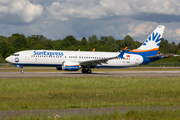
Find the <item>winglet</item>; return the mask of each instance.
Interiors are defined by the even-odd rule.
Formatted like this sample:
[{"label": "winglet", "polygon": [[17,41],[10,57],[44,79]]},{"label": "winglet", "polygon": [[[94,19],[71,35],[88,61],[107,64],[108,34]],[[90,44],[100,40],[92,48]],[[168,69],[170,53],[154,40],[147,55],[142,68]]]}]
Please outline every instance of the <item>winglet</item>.
[{"label": "winglet", "polygon": [[127,45],[122,52],[118,55],[119,58],[123,58],[124,60],[124,57],[123,56],[126,51],[127,47]]},{"label": "winglet", "polygon": [[127,46],[123,49],[126,50],[128,46]]}]

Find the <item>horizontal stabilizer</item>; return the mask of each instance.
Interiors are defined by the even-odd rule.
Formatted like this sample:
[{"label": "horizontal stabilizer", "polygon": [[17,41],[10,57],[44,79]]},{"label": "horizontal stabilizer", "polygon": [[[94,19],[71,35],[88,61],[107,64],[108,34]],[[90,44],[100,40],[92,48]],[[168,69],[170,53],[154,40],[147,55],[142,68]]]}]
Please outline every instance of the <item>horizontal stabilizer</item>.
[{"label": "horizontal stabilizer", "polygon": [[171,55],[170,54],[166,54],[164,55],[159,55],[151,56],[147,56],[147,58],[157,58],[162,56],[162,58],[167,58]]}]

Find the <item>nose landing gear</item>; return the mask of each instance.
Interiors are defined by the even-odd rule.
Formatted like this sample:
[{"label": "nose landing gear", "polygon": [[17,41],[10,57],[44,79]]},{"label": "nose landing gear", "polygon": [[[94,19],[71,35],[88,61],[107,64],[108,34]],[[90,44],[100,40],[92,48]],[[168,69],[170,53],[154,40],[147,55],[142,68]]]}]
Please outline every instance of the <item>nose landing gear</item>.
[{"label": "nose landing gear", "polygon": [[21,74],[25,73],[24,72],[24,70],[21,70]]},{"label": "nose landing gear", "polygon": [[24,73],[23,66],[15,64],[15,67],[20,67],[21,69],[21,71],[19,71],[23,74]]},{"label": "nose landing gear", "polygon": [[23,74],[24,73],[23,66],[19,67],[21,68],[21,74]]}]

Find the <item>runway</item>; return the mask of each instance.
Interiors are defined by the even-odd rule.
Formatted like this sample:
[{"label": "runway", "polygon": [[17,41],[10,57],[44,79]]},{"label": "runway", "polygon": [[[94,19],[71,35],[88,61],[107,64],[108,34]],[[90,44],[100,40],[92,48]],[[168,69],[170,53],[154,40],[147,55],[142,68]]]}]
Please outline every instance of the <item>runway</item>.
[{"label": "runway", "polygon": [[153,111],[170,110],[180,110],[180,108],[179,106],[175,107],[177,106],[162,107],[161,106],[157,107],[130,107],[112,108],[91,108],[85,109],[87,108],[77,109],[71,109],[53,110],[29,110],[11,111],[0,111],[0,119],[3,119],[8,117],[12,118],[12,117],[25,115],[26,116],[34,115],[35,116],[40,115],[38,116],[48,115],[50,119],[51,118],[58,117],[75,116],[88,116],[93,115],[108,114],[116,113],[114,112],[117,111],[120,113],[124,113],[128,112],[132,110],[141,111],[145,111],[149,110]]},{"label": "runway", "polygon": [[94,72],[90,74],[83,74],[80,72],[26,72],[23,74],[22,74],[19,72],[0,72],[0,78],[28,78],[45,77],[180,77],[180,71],[114,71],[112,72]]}]

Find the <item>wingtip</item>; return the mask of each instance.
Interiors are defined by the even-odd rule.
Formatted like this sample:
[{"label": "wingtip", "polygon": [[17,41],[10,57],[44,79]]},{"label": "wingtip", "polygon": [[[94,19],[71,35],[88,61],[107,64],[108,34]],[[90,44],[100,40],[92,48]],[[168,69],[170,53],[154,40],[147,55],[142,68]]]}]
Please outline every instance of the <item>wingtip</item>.
[{"label": "wingtip", "polygon": [[125,50],[129,47],[127,46],[123,49]]},{"label": "wingtip", "polygon": [[122,52],[117,56],[120,58],[125,58],[123,56],[126,51],[127,47],[127,45]]}]

